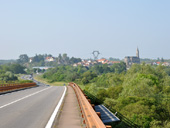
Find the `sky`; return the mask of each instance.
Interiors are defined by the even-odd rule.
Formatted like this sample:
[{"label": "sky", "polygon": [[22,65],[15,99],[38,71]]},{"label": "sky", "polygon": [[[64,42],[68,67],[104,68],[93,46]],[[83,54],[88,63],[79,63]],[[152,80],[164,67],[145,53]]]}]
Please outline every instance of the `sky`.
[{"label": "sky", "polygon": [[36,54],[51,54],[56,57],[59,54],[67,53],[71,57],[92,58],[92,52],[97,49],[100,53],[99,58],[102,57],[108,58],[110,57],[123,59],[126,56],[135,56],[137,46],[139,49],[141,58],[146,58],[157,59],[158,57],[166,59],[170,59],[170,0],[0,0],[0,59],[18,59],[20,54],[27,54],[30,58]]}]

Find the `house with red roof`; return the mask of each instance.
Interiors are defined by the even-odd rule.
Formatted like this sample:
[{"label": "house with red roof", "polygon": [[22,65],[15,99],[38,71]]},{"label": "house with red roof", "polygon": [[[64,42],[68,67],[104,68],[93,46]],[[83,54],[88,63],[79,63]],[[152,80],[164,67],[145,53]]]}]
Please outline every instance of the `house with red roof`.
[{"label": "house with red roof", "polygon": [[54,57],[46,57],[45,60],[47,62],[52,62],[56,61]]}]

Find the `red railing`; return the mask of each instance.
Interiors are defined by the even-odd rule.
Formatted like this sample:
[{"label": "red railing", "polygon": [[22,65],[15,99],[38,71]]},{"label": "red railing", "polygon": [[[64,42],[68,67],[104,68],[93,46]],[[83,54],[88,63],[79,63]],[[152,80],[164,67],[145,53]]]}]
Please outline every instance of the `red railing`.
[{"label": "red railing", "polygon": [[9,91],[20,89],[31,87],[37,86],[36,85],[36,83],[23,83],[21,84],[4,84],[0,85],[0,92],[4,92]]}]

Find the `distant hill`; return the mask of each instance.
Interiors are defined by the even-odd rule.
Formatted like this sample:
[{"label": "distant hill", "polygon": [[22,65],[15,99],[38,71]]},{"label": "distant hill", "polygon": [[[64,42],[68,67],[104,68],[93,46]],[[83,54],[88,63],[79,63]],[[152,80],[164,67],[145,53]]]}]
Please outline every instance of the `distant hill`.
[{"label": "distant hill", "polygon": [[14,60],[10,59],[12,60],[0,60],[0,65],[10,63],[14,63],[18,61]]}]

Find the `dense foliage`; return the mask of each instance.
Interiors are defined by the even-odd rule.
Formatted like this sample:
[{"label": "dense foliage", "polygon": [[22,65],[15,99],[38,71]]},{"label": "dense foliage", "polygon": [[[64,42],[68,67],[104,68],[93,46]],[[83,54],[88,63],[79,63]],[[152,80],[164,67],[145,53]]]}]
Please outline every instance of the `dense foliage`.
[{"label": "dense foliage", "polygon": [[1,65],[0,68],[0,79],[1,83],[6,83],[10,81],[15,81],[19,79],[13,74],[25,73],[24,69],[26,69],[24,67],[18,64],[10,64],[6,65]]},{"label": "dense foliage", "polygon": [[[66,53],[62,54],[59,54],[58,57],[54,57],[50,54],[36,54],[36,55],[32,57],[28,57],[28,55],[26,54],[22,54],[20,55],[18,60],[17,61],[18,63],[30,68],[40,66],[53,66],[64,65],[68,65],[76,63],[81,62],[81,59],[80,58],[68,57]],[[47,56],[48,57],[51,57],[55,60],[51,61],[46,61]]]},{"label": "dense foliage", "polygon": [[144,64],[140,65],[134,64],[127,72],[124,63],[116,64],[111,66],[105,65],[96,65],[90,68],[86,68],[81,66],[77,67],[66,66],[62,66],[52,69],[51,69],[44,74],[43,77],[50,80],[51,82],[56,81],[74,81],[84,85],[86,90],[92,94],[96,96],[106,104],[110,106],[117,111],[121,113],[135,123],[146,128],[156,128],[154,127],[161,128],[163,127],[168,128],[170,127],[170,79],[169,72],[170,68],[162,66],[153,66]]},{"label": "dense foliage", "polygon": [[118,63],[111,65],[113,66],[108,66],[107,64],[101,65],[96,65],[92,67],[88,68],[88,67],[81,66],[81,65],[77,67],[69,66],[70,65],[64,66],[58,66],[55,68],[50,69],[45,73],[43,74],[43,78],[47,78],[48,80],[52,82],[57,81],[76,81],[80,82],[84,84],[87,84],[93,82],[94,78],[95,78],[99,75],[106,73],[112,72],[113,73],[120,73],[127,70],[126,69],[125,63],[121,62],[122,63]]},{"label": "dense foliage", "polygon": [[[158,128],[163,128],[161,127],[169,128],[170,126],[170,79],[169,75],[165,72],[167,68],[166,68],[162,66],[152,67],[153,66],[142,64],[144,65],[134,65],[125,73],[118,74],[112,73],[104,74],[101,76],[97,76],[99,77],[101,81],[100,82],[96,81],[91,84],[87,85],[86,88],[89,92],[95,95],[105,103],[110,106],[114,109],[121,113],[135,123],[146,128],[152,127],[153,128],[157,127]],[[101,82],[105,83],[106,84],[101,84]]]}]

